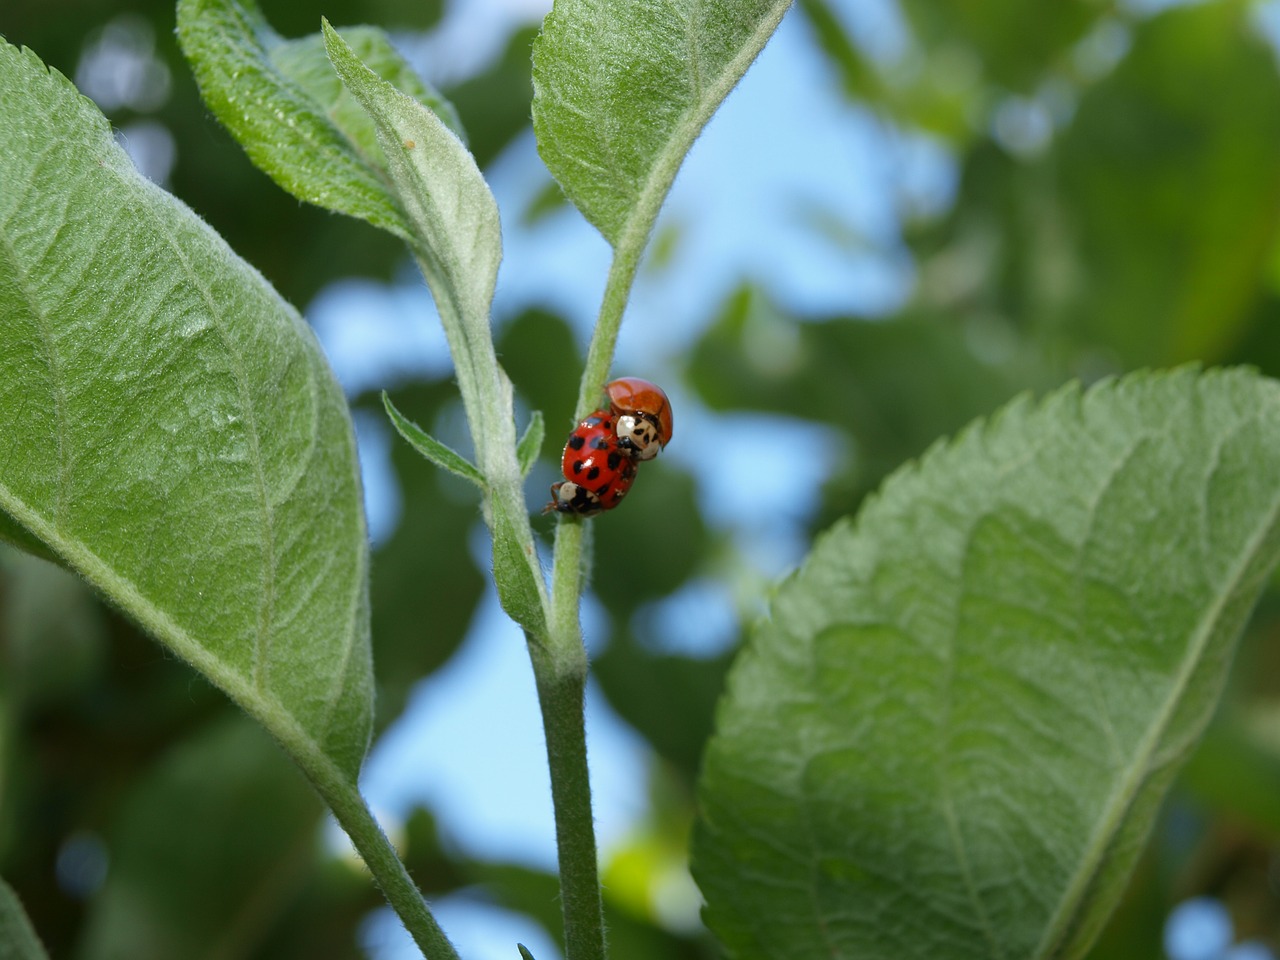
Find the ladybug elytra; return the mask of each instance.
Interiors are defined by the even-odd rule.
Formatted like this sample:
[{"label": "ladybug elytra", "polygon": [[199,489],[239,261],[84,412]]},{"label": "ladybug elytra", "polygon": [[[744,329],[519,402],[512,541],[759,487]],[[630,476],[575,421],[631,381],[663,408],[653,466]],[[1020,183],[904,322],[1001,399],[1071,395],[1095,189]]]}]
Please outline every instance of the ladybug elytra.
[{"label": "ladybug elytra", "polygon": [[655,384],[641,378],[623,377],[606,384],[604,389],[609,401],[611,410],[617,418],[615,430],[621,448],[632,453],[637,460],[649,460],[656,456],[670,440],[673,432],[673,420],[671,406],[665,392]]},{"label": "ladybug elytra", "polygon": [[640,463],[656,456],[671,439],[673,424],[671,407],[664,390],[641,378],[623,377],[606,384],[604,389],[610,408],[596,410],[576,425],[567,441],[562,458],[562,471],[565,479],[551,485],[552,499],[543,512],[555,511],[588,517],[616,507],[630,490]]},{"label": "ladybug elytra", "polygon": [[590,516],[615,507],[625,497],[631,486],[636,472],[636,461],[620,448],[613,416],[606,410],[597,410],[578,423],[570,435],[562,456],[562,471],[565,479],[551,486],[552,500],[545,509]]}]

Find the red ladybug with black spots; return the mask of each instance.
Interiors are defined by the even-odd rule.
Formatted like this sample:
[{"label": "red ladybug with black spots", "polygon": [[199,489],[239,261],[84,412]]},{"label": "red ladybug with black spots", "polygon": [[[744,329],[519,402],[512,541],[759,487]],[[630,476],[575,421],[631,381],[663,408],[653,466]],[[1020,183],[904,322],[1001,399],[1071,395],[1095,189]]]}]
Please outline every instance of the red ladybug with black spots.
[{"label": "red ladybug with black spots", "polygon": [[647,380],[624,376],[607,384],[604,389],[610,409],[598,409],[576,425],[567,442],[562,459],[562,469],[565,479],[551,486],[552,499],[543,512],[557,511],[588,517],[616,507],[630,490],[640,463],[656,456],[670,440],[673,428],[671,406],[664,391]]},{"label": "red ladybug with black spots", "polygon": [[588,517],[616,507],[629,491],[636,473],[636,460],[620,449],[615,431],[615,419],[609,411],[597,410],[578,423],[572,432],[564,449],[562,467],[565,480],[551,484],[552,499],[544,512],[553,510]]}]

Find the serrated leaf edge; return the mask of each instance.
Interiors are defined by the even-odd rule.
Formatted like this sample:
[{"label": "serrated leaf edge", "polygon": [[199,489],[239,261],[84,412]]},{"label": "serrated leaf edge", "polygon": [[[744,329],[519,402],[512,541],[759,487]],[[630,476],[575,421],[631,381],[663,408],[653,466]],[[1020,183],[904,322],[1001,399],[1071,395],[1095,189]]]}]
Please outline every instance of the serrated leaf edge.
[{"label": "serrated leaf edge", "polygon": [[[1063,891],[1059,907],[1046,923],[1044,935],[1031,956],[1040,960],[1051,957],[1078,957],[1090,941],[1072,941],[1091,887],[1103,868],[1117,827],[1148,779],[1159,772],[1163,763],[1161,741],[1197,668],[1222,612],[1247,584],[1246,573],[1260,546],[1280,525],[1280,492],[1276,492],[1265,520],[1242,546],[1234,567],[1221,578],[1219,591],[1189,636],[1187,647],[1163,707],[1148,728],[1129,765],[1132,772],[1120,781],[1092,835],[1082,847],[1082,860]],[[859,531],[872,516],[902,496],[901,487],[914,483],[926,470],[936,470],[958,451],[982,442],[984,437],[1009,419],[1033,417],[1055,407],[1075,406],[1074,416],[1084,416],[1086,405],[1099,402],[1107,395],[1160,378],[1171,382],[1186,381],[1188,390],[1207,382],[1253,376],[1258,381],[1277,385],[1250,368],[1222,368],[1202,371],[1198,362],[1167,370],[1142,370],[1105,378],[1087,388],[1075,380],[1037,399],[1029,392],[1020,393],[990,416],[976,418],[950,437],[940,438],[916,459],[903,464],[883,481],[878,489],[866,497],[855,514],[843,517],[818,537],[806,560],[779,584],[770,603],[770,610],[751,626],[752,635],[769,625],[790,636],[790,632],[772,614],[777,600],[811,569],[825,564],[827,545]],[[716,708],[716,731],[723,729],[730,703],[726,690]],[[708,743],[707,756],[711,752],[718,733]],[[742,655],[755,656],[751,643]],[[1225,438],[1219,437],[1214,449],[1220,449]]]}]

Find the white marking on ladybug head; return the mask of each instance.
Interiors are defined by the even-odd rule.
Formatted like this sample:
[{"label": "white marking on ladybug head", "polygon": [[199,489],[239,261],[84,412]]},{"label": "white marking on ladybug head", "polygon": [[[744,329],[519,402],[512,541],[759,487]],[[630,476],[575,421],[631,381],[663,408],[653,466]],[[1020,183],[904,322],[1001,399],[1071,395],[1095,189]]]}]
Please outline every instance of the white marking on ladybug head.
[{"label": "white marking on ladybug head", "polygon": [[623,414],[617,418],[615,430],[621,449],[633,451],[637,460],[649,460],[656,456],[662,448],[658,440],[658,432],[655,426],[645,417],[632,414]]}]

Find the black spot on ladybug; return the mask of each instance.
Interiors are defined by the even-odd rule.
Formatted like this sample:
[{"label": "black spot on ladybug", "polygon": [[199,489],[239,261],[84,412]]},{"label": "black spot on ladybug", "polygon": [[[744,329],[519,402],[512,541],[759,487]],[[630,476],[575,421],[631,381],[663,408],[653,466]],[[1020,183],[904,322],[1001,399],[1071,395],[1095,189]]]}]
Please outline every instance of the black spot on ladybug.
[{"label": "black spot on ladybug", "polygon": [[584,463],[582,460],[574,460],[572,464],[572,472],[576,474],[580,473],[583,469]]},{"label": "black spot on ladybug", "polygon": [[587,479],[594,480],[598,478],[600,473],[600,468],[597,466],[592,466],[587,473]]},{"label": "black spot on ladybug", "polygon": [[623,457],[616,451],[612,451],[607,458],[607,464],[610,470],[617,470]]},{"label": "black spot on ladybug", "polygon": [[603,437],[597,437],[592,440],[591,446],[594,450],[603,450],[609,448],[609,442],[607,438]]},{"label": "black spot on ladybug", "polygon": [[585,437],[575,434],[570,437],[568,442],[568,446],[575,451],[581,450],[585,443]]}]

